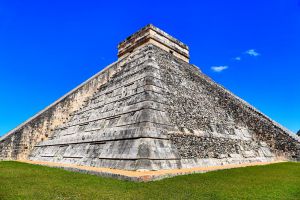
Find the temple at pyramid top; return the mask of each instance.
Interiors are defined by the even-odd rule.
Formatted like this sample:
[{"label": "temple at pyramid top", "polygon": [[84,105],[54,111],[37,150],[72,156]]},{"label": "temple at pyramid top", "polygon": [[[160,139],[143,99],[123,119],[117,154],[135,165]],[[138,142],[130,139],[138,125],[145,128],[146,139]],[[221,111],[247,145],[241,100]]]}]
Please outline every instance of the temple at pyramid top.
[{"label": "temple at pyramid top", "polygon": [[118,58],[121,59],[127,56],[133,52],[138,48],[139,48],[148,44],[152,44],[163,49],[163,50],[167,51],[171,53],[178,58],[179,58],[187,62],[189,62],[189,50],[188,46],[156,27],[151,24],[149,24],[137,32],[130,36],[125,40],[121,42],[118,46]]}]

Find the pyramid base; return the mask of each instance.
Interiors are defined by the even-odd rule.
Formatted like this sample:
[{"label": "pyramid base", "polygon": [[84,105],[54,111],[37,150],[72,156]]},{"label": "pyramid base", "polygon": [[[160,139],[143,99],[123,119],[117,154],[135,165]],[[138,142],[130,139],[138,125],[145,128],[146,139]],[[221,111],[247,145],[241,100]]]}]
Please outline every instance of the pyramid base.
[{"label": "pyramid base", "polygon": [[[235,168],[252,166],[265,165],[284,162],[288,162],[286,160],[270,159],[269,160],[256,158],[257,159],[248,160],[248,162],[242,163],[236,161],[236,163],[225,164],[225,161],[221,162],[214,161],[213,159],[204,160],[196,162],[198,163],[202,162],[203,166],[175,169],[151,171],[146,170],[132,171],[116,169],[95,167],[85,166],[81,166],[73,164],[65,164],[61,163],[45,162],[25,160],[19,160],[17,161],[30,164],[46,166],[55,168],[59,168],[70,171],[94,175],[122,180],[132,181],[137,182],[146,182],[159,180],[176,176],[180,175],[184,175],[198,173],[204,173],[212,171],[227,169]],[[186,164],[182,163],[183,167]]]},{"label": "pyramid base", "polygon": [[[97,159],[99,158],[92,159],[82,160],[84,159],[65,158],[61,160],[57,160],[54,162],[50,159],[48,161],[46,156],[43,160],[34,159],[30,159],[31,162],[35,162],[58,163],[64,166],[64,164],[68,165],[85,166],[99,168],[122,169],[128,171],[146,171],[173,170],[180,169],[201,167],[220,166],[235,164],[248,163],[271,162],[275,161],[279,159],[275,157],[255,157],[245,158],[238,155],[237,157],[227,158],[204,158],[200,159],[196,158],[192,159],[172,159],[166,160],[152,159],[139,159],[135,160],[127,159],[129,160],[113,159]],[[281,157],[280,160],[285,160]]]}]

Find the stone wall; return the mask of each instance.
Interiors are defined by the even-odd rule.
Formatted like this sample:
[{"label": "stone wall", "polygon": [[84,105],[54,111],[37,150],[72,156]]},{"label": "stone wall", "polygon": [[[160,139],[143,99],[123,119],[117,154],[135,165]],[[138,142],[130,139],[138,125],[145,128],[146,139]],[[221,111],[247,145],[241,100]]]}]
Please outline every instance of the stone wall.
[{"label": "stone wall", "polygon": [[[224,137],[210,137],[190,135],[171,134],[170,137],[174,144],[179,147],[179,153],[183,159],[196,158],[215,158],[219,159],[231,157],[235,157],[236,155],[240,155],[245,158],[252,157],[273,157],[273,155],[267,148],[262,150],[262,145],[268,146],[264,143],[256,143],[251,140],[233,139],[228,138]],[[257,151],[259,154],[255,155]]]}]

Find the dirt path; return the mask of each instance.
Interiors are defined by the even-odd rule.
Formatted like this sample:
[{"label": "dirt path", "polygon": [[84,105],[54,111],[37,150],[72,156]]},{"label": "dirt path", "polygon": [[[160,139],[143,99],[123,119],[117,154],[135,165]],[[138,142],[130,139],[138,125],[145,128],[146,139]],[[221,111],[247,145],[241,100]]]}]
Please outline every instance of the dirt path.
[{"label": "dirt path", "polygon": [[235,164],[220,166],[201,167],[185,169],[172,169],[168,170],[148,171],[133,171],[114,169],[85,166],[81,166],[72,164],[67,164],[47,162],[42,162],[26,160],[17,160],[20,162],[31,164],[40,165],[58,168],[61,168],[72,171],[85,173],[115,178],[119,179],[135,181],[144,182],[155,180],[159,180],[164,178],[187,174],[198,173],[203,173],[211,171],[226,169],[244,167],[250,166],[265,165],[283,162],[286,161],[264,162],[259,162],[240,164]]}]

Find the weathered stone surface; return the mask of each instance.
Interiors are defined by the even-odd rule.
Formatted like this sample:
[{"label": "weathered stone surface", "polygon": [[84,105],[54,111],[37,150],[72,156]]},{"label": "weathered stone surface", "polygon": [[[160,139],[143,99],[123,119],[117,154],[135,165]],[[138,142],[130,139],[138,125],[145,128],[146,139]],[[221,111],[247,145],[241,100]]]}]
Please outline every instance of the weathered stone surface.
[{"label": "weathered stone surface", "polygon": [[[175,55],[155,43],[134,43],[149,32],[142,32],[122,43],[120,52],[126,52],[114,63],[104,70],[33,118],[2,138],[0,142],[0,159],[29,159],[37,161],[42,161],[132,170],[151,170],[170,169],[255,162],[267,162],[279,159],[298,160],[300,153],[300,139],[270,119],[242,100],[214,82],[193,65],[187,63],[185,59]],[[184,49],[189,50],[168,35],[167,40],[178,44]]]},{"label": "weathered stone surface", "polygon": [[189,62],[189,47],[178,40],[174,38],[165,32],[161,30],[150,24],[149,24],[134,34],[129,37],[118,45],[118,57],[121,58],[125,57],[129,55],[138,47],[149,44],[153,44],[181,59],[187,62]]}]

